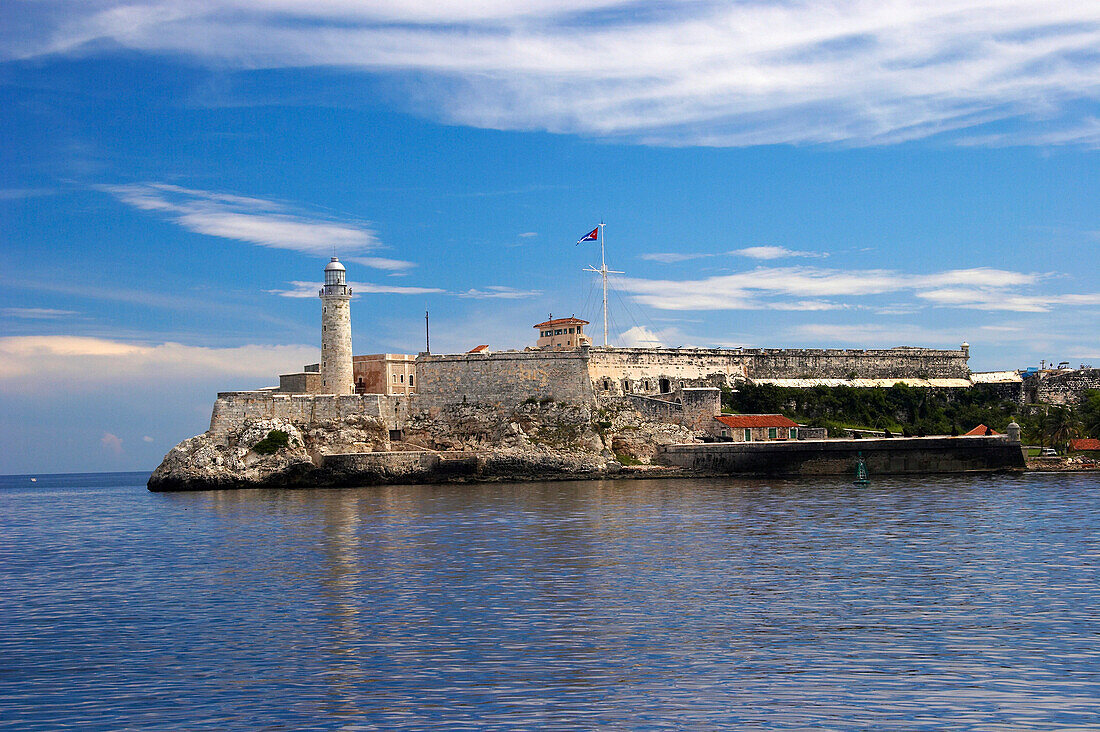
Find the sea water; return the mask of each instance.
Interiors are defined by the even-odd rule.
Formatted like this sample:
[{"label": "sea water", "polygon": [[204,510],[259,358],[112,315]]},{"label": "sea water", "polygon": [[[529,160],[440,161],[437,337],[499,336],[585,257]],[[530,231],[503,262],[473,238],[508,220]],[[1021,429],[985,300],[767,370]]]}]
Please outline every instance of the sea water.
[{"label": "sea water", "polygon": [[840,480],[641,480],[153,494],[144,489],[145,473],[0,478],[0,728],[25,730],[556,729],[1075,729],[1100,727],[1100,476],[1057,474],[875,478],[865,488]]}]

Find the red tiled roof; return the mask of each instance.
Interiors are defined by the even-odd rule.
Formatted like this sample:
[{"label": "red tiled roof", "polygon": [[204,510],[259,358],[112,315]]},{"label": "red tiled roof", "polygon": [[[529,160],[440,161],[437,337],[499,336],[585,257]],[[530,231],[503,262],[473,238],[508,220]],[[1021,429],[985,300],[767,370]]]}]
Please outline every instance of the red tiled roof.
[{"label": "red tiled roof", "polygon": [[551,327],[561,325],[586,325],[590,323],[587,321],[573,317],[553,319],[534,325],[533,328],[540,328]]},{"label": "red tiled roof", "polygon": [[488,344],[485,344],[476,346],[468,351],[468,353],[479,353],[489,348]]},{"label": "red tiled roof", "polygon": [[782,415],[776,414],[751,415],[742,414],[740,415],[724,415],[715,417],[718,421],[732,428],[764,428],[777,427],[790,428],[799,427],[797,423]]},{"label": "red tiled roof", "polygon": [[980,424],[963,435],[965,436],[985,436],[988,429],[991,435],[1000,435],[1000,433],[989,428],[985,424]]},{"label": "red tiled roof", "polygon": [[1070,449],[1073,451],[1100,451],[1100,439],[1094,438],[1080,438],[1070,440]]}]

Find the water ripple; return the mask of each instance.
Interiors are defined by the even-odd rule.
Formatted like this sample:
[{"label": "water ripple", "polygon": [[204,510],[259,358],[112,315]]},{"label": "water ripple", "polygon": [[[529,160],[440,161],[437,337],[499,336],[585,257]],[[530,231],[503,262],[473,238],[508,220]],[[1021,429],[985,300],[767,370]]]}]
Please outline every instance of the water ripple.
[{"label": "water ripple", "polygon": [[552,729],[1069,729],[1098,728],[1100,703],[1099,480],[1092,476],[1046,475],[881,480],[863,490],[838,481],[617,481],[466,486],[148,494],[141,475],[118,474],[0,479],[0,729],[38,730],[93,729]]}]

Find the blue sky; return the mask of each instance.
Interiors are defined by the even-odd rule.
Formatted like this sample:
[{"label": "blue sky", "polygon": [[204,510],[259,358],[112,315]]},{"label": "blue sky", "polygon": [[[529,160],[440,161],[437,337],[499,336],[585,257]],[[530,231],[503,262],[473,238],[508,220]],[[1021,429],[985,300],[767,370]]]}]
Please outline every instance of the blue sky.
[{"label": "blue sky", "polygon": [[615,0],[432,2],[319,0],[136,2],[11,2],[0,5],[0,316],[0,473],[152,468],[176,441],[205,429],[215,391],[263,386],[317,358],[316,282],[334,245],[360,295],[352,306],[356,352],[416,352],[423,347],[423,309],[432,309],[433,351],[521,347],[534,341],[531,325],[548,314],[585,316],[599,333],[598,292],[581,267],[598,262],[598,250],[573,243],[603,218],[611,267],[622,270],[611,302],[613,344],[885,347],[970,343],[974,370],[1023,367],[1047,360],[1100,364],[1100,156],[1100,6],[1088,3],[946,0],[917,3],[622,2]]}]

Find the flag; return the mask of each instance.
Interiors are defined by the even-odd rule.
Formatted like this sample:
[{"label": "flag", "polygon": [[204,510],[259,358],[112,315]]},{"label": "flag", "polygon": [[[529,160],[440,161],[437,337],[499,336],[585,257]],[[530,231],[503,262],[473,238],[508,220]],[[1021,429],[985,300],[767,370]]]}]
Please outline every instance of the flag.
[{"label": "flag", "polygon": [[599,228],[598,226],[591,231],[583,237],[577,241],[578,246],[581,243],[590,241],[594,242],[598,240]]}]

